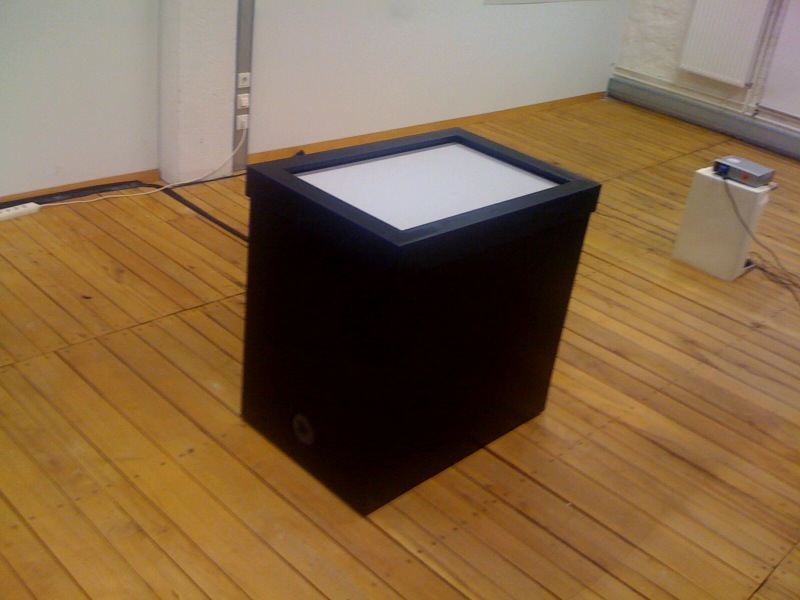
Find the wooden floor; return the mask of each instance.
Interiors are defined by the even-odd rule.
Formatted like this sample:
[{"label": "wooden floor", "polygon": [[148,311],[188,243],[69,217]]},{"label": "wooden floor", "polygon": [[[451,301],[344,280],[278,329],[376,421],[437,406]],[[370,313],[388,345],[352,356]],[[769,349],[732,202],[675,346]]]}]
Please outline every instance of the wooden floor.
[{"label": "wooden floor", "polygon": [[[777,169],[778,184],[757,231],[795,274],[800,270],[800,164],[711,132],[611,100],[598,100],[469,127],[475,132],[602,182],[604,192],[589,229],[545,413],[365,518],[359,517],[238,418],[247,246],[164,195],[43,209],[36,215],[0,223],[0,598],[137,598],[427,598],[781,599],[800,597],[800,309],[789,292],[757,270],[727,284],[670,259],[692,173],[720,156],[736,154]],[[184,194],[244,232],[248,210],[241,177],[180,189]]]}]

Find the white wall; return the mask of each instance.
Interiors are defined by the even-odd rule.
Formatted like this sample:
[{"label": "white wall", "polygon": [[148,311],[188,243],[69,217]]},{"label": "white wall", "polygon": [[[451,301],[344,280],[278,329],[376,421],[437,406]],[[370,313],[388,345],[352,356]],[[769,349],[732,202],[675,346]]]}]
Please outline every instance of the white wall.
[{"label": "white wall", "polygon": [[487,6],[480,0],[271,0],[256,2],[254,38],[250,152],[257,152],[494,111],[605,90],[618,53],[629,0]]},{"label": "white wall", "polygon": [[625,27],[615,73],[636,81],[659,87],[709,103],[741,110],[751,94],[750,90],[719,82],[684,71],[678,67],[695,0],[633,0]]},{"label": "white wall", "polygon": [[787,4],[784,18],[781,24],[774,52],[765,85],[763,97],[760,102],[761,107],[774,110],[787,115],[800,119],[800,0],[789,0]]},{"label": "white wall", "polygon": [[[480,0],[260,0],[256,2],[250,145],[251,153],[516,107],[605,90],[620,43],[629,0],[607,0],[488,6]],[[165,0],[0,0],[0,197],[159,168],[159,5]],[[219,151],[224,156],[231,151],[229,139]],[[193,56],[202,63],[208,49]],[[201,166],[180,165],[188,171]],[[190,108],[196,115],[206,109]]]},{"label": "white wall", "polygon": [[7,0],[0,3],[0,196],[26,192],[61,185],[157,168],[157,105],[158,0]]},{"label": "white wall", "polygon": [[683,43],[688,27],[694,0],[633,0],[626,25],[617,67],[641,76],[665,82],[674,82],[680,77],[678,66]]},{"label": "white wall", "polygon": [[[789,41],[788,56],[795,57],[800,46],[797,42],[796,28],[781,29],[782,22],[791,23],[787,16],[790,3],[799,0],[773,0],[768,4],[769,12],[763,43],[756,60],[751,86],[739,87],[681,70],[678,66],[696,0],[632,0],[629,18],[626,23],[619,60],[608,88],[611,96],[624,100],[720,131],[746,141],[792,157],[800,157],[800,117],[768,110],[761,102],[770,98],[772,79],[767,77],[773,56],[781,61],[783,42]],[[800,78],[783,74],[779,79],[781,96],[800,98]],[[738,42],[733,34],[728,41],[734,46]],[[793,59],[786,64],[796,64]]]},{"label": "white wall", "polygon": [[[738,112],[751,112],[763,95],[767,63],[757,66],[754,86],[748,89],[730,85],[684,71],[678,67],[695,0],[633,0],[625,28],[618,62],[614,73],[642,83],[656,86],[705,103]],[[775,0],[771,9],[778,25],[783,19],[789,0]],[[796,36],[796,31],[782,31],[777,27],[765,35],[765,44],[775,45],[778,36]],[[788,77],[784,82],[796,88],[800,79]],[[735,44],[736,40],[731,38],[730,43]]]}]

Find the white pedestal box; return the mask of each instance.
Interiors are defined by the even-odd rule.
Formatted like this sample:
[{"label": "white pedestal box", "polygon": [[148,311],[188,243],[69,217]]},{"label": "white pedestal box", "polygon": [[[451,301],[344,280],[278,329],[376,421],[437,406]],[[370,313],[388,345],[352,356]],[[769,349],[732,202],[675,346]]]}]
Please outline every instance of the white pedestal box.
[{"label": "white pedestal box", "polygon": [[750,231],[754,233],[761,213],[769,198],[769,192],[773,186],[752,187],[714,175],[713,168],[709,167],[695,172],[680,228],[673,251],[674,258],[726,281],[732,281],[747,270],[747,255],[752,241],[746,229],[737,217],[731,199],[735,204],[742,219]]}]

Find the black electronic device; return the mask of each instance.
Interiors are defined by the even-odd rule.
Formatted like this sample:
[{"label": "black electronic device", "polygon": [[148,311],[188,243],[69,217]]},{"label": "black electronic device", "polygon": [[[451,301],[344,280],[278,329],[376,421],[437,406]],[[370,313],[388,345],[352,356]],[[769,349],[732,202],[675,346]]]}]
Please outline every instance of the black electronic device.
[{"label": "black electronic device", "polygon": [[444,131],[253,165],[248,168],[247,191],[251,206],[242,417],[361,513],[368,513],[539,414],[543,409],[585,231],[599,193],[600,185],[460,129]]}]

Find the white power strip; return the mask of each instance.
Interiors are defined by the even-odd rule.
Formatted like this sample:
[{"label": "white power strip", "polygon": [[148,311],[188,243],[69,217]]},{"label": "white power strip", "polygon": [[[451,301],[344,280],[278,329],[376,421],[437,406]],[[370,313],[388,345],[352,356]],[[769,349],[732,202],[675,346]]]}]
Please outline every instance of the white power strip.
[{"label": "white power strip", "polygon": [[35,213],[39,211],[40,207],[41,206],[33,202],[0,209],[0,221],[7,220]]}]

